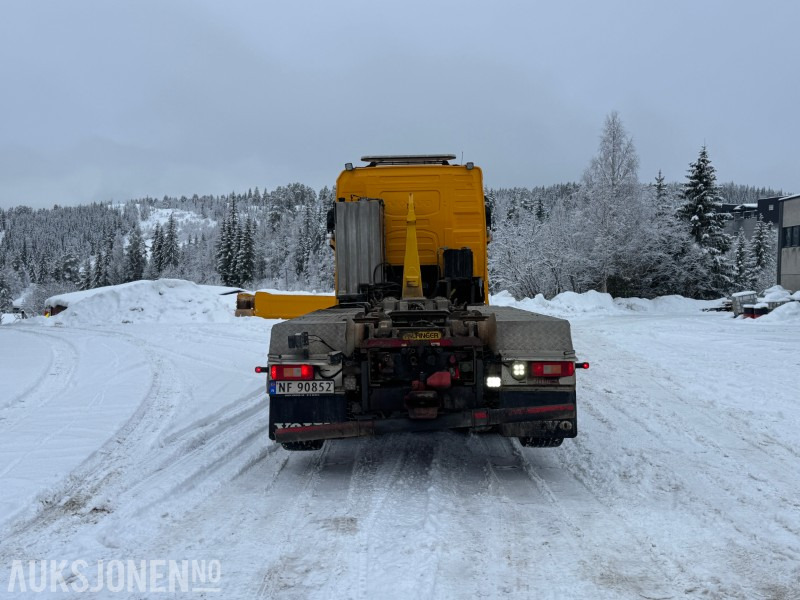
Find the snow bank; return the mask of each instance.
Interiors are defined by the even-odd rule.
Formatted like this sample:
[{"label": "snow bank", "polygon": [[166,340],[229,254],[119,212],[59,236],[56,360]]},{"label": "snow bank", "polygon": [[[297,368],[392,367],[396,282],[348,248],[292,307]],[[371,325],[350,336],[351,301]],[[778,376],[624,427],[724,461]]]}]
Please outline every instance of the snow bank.
[{"label": "snow bank", "polygon": [[790,299],[791,296],[789,291],[779,285],[777,285],[765,290],[763,298],[758,299],[763,302],[777,302]]},{"label": "snow bank", "polygon": [[653,299],[631,298],[614,298],[609,294],[591,290],[584,293],[564,292],[547,301],[540,293],[534,299],[526,298],[517,302],[509,292],[502,291],[490,298],[490,304],[498,306],[511,306],[534,312],[562,317],[574,317],[583,315],[612,314],[624,315],[633,312],[643,312],[651,314],[686,314],[697,313],[703,309],[719,305],[719,300],[709,301],[695,300],[679,296],[666,296]]},{"label": "snow bank", "polygon": [[334,296],[334,291],[324,292],[317,292],[316,290],[308,291],[301,291],[297,290],[293,291],[282,290],[270,288],[261,288],[256,291],[269,293],[279,295],[304,295],[327,296]]},{"label": "snow bank", "polygon": [[747,321],[753,321],[757,323],[762,322],[796,321],[800,320],[800,302],[789,302],[776,308],[769,313],[760,317],[757,319],[747,319]]},{"label": "snow bank", "polygon": [[156,281],[146,280],[53,296],[47,303],[52,306],[56,305],[67,306],[67,310],[45,321],[50,324],[76,325],[163,322],[176,323],[233,321],[237,294],[227,293],[236,289],[217,286],[205,286],[182,280],[170,279],[161,279]]}]

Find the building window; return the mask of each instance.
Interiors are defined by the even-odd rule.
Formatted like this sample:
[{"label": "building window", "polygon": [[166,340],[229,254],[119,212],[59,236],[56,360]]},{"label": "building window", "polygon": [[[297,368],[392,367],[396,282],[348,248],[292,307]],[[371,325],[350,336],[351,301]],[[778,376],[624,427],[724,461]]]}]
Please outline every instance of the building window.
[{"label": "building window", "polygon": [[795,226],[791,227],[783,227],[783,234],[782,247],[800,247],[800,226]]},{"label": "building window", "polygon": [[775,205],[771,204],[768,207],[769,212],[774,210],[774,206]]}]

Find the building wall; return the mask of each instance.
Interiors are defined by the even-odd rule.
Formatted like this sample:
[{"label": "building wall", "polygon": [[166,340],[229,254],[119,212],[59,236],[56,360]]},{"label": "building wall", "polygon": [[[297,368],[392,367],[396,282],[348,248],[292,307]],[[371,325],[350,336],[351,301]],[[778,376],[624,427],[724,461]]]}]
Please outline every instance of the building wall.
[{"label": "building wall", "polygon": [[773,197],[771,198],[767,198],[759,199],[757,203],[758,205],[758,212],[762,220],[777,225],[779,216],[779,203],[780,197]]},{"label": "building wall", "polygon": [[726,221],[725,226],[725,232],[730,235],[737,236],[741,230],[748,241],[752,238],[757,220],[756,218],[743,219],[734,217]]},{"label": "building wall", "polygon": [[800,246],[796,243],[798,234],[793,232],[788,241],[785,230],[789,228],[800,227],[800,197],[782,202],[782,217],[780,237],[780,263],[779,284],[792,291],[800,291]]}]

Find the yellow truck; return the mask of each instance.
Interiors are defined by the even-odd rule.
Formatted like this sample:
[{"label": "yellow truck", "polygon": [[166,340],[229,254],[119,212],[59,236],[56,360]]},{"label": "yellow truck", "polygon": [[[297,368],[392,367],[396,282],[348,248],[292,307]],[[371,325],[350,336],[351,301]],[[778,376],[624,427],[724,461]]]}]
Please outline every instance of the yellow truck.
[{"label": "yellow truck", "polygon": [[[589,367],[577,362],[568,321],[508,307],[488,305],[488,250],[490,218],[485,202],[481,170],[472,163],[452,164],[455,155],[362,156],[365,166],[347,164],[337,180],[336,198],[328,219],[331,244],[335,251],[335,304],[273,325],[267,366],[255,369],[266,373],[270,407],[269,436],[291,450],[319,450],[327,439],[453,429],[494,430],[529,446],[552,447],[577,434],[576,369]],[[287,300],[277,297],[272,303],[277,307]]]}]

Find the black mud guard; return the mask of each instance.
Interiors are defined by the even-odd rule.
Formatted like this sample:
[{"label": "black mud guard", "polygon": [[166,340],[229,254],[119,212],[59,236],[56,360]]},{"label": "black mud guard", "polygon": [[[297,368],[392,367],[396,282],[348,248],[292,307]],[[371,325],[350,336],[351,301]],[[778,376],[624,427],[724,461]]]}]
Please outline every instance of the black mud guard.
[{"label": "black mud guard", "polygon": [[345,421],[347,417],[345,395],[313,395],[295,396],[274,395],[270,397],[269,438],[273,440],[276,427],[286,427],[291,425],[333,423]]}]

